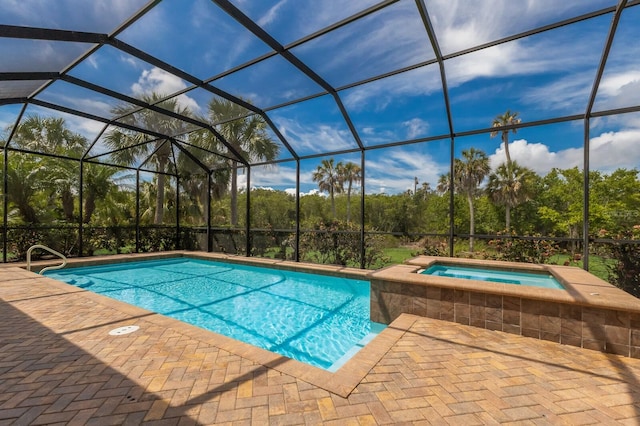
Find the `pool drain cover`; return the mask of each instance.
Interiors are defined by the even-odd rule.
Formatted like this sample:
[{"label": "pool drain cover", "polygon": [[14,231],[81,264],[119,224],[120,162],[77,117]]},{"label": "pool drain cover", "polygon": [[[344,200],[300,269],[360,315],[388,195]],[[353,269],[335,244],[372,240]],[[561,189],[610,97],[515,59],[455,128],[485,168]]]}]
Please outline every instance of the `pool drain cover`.
[{"label": "pool drain cover", "polygon": [[139,328],[139,326],[131,325],[129,326],[125,326],[114,329],[109,332],[109,335],[117,336],[122,335],[128,334],[137,331]]}]

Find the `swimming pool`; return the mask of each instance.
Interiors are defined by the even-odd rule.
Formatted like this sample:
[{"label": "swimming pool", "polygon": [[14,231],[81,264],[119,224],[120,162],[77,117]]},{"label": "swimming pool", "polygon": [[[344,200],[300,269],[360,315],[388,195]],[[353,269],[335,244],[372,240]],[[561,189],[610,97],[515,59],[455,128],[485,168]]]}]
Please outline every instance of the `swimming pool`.
[{"label": "swimming pool", "polygon": [[420,273],[429,275],[456,278],[520,285],[562,289],[565,288],[553,276],[547,273],[537,273],[507,270],[496,268],[486,268],[444,264],[437,263],[420,272]]},{"label": "swimming pool", "polygon": [[185,258],[166,260],[151,260],[99,266],[81,267],[48,272],[46,276],[225,335],[329,371],[335,371],[386,326],[370,322],[370,286],[368,281],[213,261]]}]

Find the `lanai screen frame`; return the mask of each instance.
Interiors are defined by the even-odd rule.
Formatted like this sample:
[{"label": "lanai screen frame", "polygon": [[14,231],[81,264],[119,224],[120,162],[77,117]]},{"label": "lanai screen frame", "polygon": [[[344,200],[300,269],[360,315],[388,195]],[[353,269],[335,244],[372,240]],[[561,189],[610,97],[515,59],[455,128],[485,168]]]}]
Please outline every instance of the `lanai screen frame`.
[{"label": "lanai screen frame", "polygon": [[[118,36],[156,6],[160,1],[151,1],[109,34],[4,25],[0,25],[0,37],[23,39],[90,43],[96,45],[59,72],[0,72],[0,81],[47,81],[41,87],[26,97],[0,99],[0,105],[23,104],[22,108],[4,147],[3,194],[4,211],[3,232],[3,262],[7,261],[8,212],[7,185],[7,162],[10,151],[21,151],[11,146],[11,140],[28,105],[39,106],[104,123],[104,128],[91,145],[95,144],[105,130],[112,124],[157,138],[161,138],[183,152],[207,174],[210,200],[212,170],[183,148],[181,135],[166,135],[90,114],[37,99],[36,96],[56,81],[62,81],[153,111],[170,116],[212,133],[229,150],[230,156],[225,158],[239,162],[247,171],[247,188],[251,188],[251,167],[294,160],[296,166],[296,200],[295,261],[299,261],[300,221],[300,161],[332,155],[359,153],[362,172],[360,206],[360,232],[362,265],[364,269],[365,209],[365,182],[366,155],[368,151],[448,139],[450,148],[450,175],[454,176],[455,141],[460,137],[492,133],[496,128],[485,128],[455,133],[445,66],[447,60],[596,17],[609,14],[613,16],[584,113],[500,127],[500,131],[580,120],[584,122],[583,207],[583,227],[582,240],[584,269],[589,268],[589,156],[590,122],[594,118],[640,111],[640,105],[631,107],[593,112],[594,103],[620,18],[625,8],[640,6],[640,1],[620,0],[617,5],[526,31],[450,54],[443,55],[424,0],[414,1],[436,58],[335,88],[290,51],[307,42],[350,24],[395,4],[400,0],[386,0],[287,45],[283,45],[228,0],[211,0],[220,8],[273,50],[269,53],[206,80],[202,80],[120,40]],[[292,159],[252,163],[233,148],[211,124],[165,110],[157,106],[69,75],[71,70],[104,45],[108,45],[180,78],[196,87],[240,105],[250,113],[261,117],[288,152]],[[372,146],[364,144],[340,96],[343,91],[429,65],[437,66],[440,73],[449,133],[410,140],[404,140]],[[299,155],[269,117],[268,112],[326,95],[332,97],[357,144],[356,148],[310,155]],[[278,55],[322,88],[322,92],[284,103],[262,109],[215,86],[213,81]],[[80,216],[78,232],[81,246],[84,225],[82,220],[83,176],[83,163],[106,164],[87,158],[90,148],[79,159],[65,158],[70,161],[80,161]],[[465,235],[456,233],[454,226],[454,191],[449,191],[449,254],[453,255],[454,238]],[[251,254],[251,228],[250,223],[251,197],[248,189],[246,207],[246,256]],[[158,172],[142,168],[152,154],[137,167],[116,166],[136,171],[138,186],[140,171]],[[207,218],[207,250],[211,251],[211,210]],[[136,217],[136,252],[140,233],[139,215]],[[176,236],[180,231],[179,217],[176,224]],[[37,152],[29,152],[40,155],[59,156]],[[178,179],[177,174],[165,173]]]}]

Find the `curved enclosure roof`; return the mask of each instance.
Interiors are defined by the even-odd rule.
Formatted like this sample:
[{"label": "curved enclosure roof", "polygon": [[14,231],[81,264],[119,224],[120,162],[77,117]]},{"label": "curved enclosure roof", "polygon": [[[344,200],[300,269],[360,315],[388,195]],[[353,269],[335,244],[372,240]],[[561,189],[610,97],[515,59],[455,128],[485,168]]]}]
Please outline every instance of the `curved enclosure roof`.
[{"label": "curved enclosure roof", "polygon": [[[266,131],[279,147],[276,161],[355,153],[377,148],[390,148],[418,142],[448,142],[453,137],[490,133],[493,118],[509,109],[521,112],[519,128],[640,112],[640,1],[584,0],[559,3],[551,0],[530,0],[516,4],[506,0],[390,0],[378,2],[370,0],[270,0],[258,1],[236,0],[58,0],[51,2],[24,0],[0,4],[0,140],[11,148],[12,128],[34,115],[60,118],[90,142],[70,156],[79,159],[125,165],[108,139],[115,129],[140,134],[140,144],[165,139],[209,171],[221,163],[215,158],[256,165],[263,160],[245,157],[219,131],[221,125],[239,118],[260,117],[267,125]],[[211,103],[226,105],[222,113],[211,115]],[[614,127],[611,119],[606,127],[615,131],[629,127],[628,123]],[[143,169],[149,153],[132,163]],[[27,149],[46,153],[49,148],[35,146]],[[628,120],[638,119],[637,114],[628,114]]]}]

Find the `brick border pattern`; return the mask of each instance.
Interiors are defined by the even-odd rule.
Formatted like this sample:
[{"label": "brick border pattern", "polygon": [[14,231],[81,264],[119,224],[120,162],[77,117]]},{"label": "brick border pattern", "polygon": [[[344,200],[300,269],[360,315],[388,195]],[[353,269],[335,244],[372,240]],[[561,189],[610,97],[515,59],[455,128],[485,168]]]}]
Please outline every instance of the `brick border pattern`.
[{"label": "brick border pattern", "polygon": [[371,278],[371,321],[389,324],[402,313],[407,313],[492,330],[504,331],[513,334],[634,358],[640,358],[640,314],[616,310],[583,306],[577,304],[557,303],[539,300],[431,286],[423,286],[379,280]]}]

